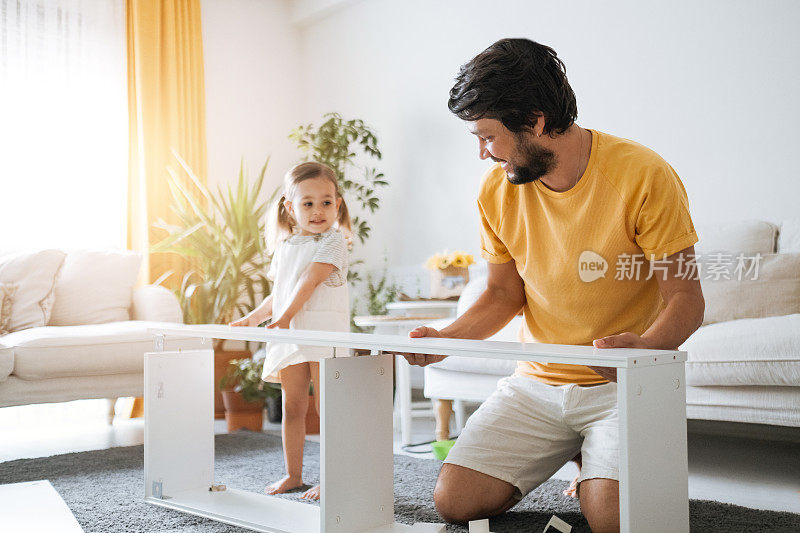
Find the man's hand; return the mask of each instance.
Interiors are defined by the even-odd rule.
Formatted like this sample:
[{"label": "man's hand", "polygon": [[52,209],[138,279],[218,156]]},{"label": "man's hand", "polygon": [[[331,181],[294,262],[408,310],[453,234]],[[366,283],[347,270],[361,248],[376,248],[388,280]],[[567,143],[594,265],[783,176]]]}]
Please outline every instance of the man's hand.
[{"label": "man's hand", "polygon": [[650,349],[654,348],[647,340],[632,332],[627,332],[616,335],[613,335],[594,340],[593,344],[595,348],[639,348]]},{"label": "man's hand", "polygon": [[[409,364],[423,367],[429,364],[439,362],[448,356],[440,355],[436,355],[409,353],[388,352],[403,356],[407,360]],[[416,328],[409,333],[409,338],[432,337],[442,338],[443,337],[439,331],[433,328],[424,326],[421,326]]]},{"label": "man's hand", "polygon": [[[648,349],[653,348],[647,340],[631,332],[626,332],[621,334],[608,336],[593,341],[593,346],[600,349],[613,348],[643,348]],[[617,375],[616,368],[606,367],[598,367],[590,366],[590,368],[602,377],[613,382],[617,382]]]}]

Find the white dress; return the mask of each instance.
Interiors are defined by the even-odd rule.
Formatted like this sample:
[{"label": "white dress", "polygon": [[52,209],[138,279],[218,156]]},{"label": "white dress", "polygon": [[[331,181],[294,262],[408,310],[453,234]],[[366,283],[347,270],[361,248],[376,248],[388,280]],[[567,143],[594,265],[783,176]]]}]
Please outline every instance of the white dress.
[{"label": "white dress", "polygon": [[[312,261],[332,264],[337,268],[327,279],[318,285],[308,300],[290,322],[290,329],[333,331],[350,331],[349,295],[347,281],[348,259],[347,245],[343,234],[334,227],[320,234],[306,236],[294,235],[281,242],[275,251],[267,277],[274,281],[273,289],[272,316],[274,320],[280,318],[291,302],[291,297],[302,274]],[[334,348],[269,342],[266,348],[262,377],[266,381],[280,382],[278,372],[289,365],[317,361],[334,355]],[[336,348],[336,357],[349,356],[349,349]]]}]

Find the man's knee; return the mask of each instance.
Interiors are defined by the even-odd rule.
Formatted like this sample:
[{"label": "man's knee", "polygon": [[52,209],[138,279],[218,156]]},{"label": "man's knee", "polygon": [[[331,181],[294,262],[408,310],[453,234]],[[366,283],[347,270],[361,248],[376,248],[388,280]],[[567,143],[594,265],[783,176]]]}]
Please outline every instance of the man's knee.
[{"label": "man's knee", "polygon": [[603,478],[587,479],[581,483],[579,495],[581,510],[590,526],[593,532],[604,533],[619,531],[619,481]]},{"label": "man's knee", "polygon": [[451,523],[464,524],[470,521],[495,516],[504,512],[518,502],[514,496],[516,490],[514,486],[506,482],[471,469],[446,463],[440,472],[434,492],[434,503],[437,510],[444,520]]}]

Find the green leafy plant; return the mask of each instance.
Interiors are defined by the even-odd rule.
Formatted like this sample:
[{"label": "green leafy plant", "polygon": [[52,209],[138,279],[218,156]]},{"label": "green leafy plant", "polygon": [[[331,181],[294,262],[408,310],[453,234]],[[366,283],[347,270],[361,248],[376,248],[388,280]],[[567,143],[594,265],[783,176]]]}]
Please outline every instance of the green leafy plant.
[{"label": "green leafy plant", "polygon": [[[172,168],[168,168],[170,178],[169,185],[173,200],[172,209],[178,220],[178,224],[169,224],[160,219],[154,226],[166,231],[168,235],[151,247],[153,253],[174,253],[188,258],[194,266],[184,275],[179,286],[174,289],[182,308],[185,322],[189,324],[229,323],[238,311],[242,316],[261,303],[272,291],[272,282],[266,278],[270,260],[266,250],[265,235],[265,213],[278,192],[276,191],[265,201],[259,200],[268,160],[252,184],[245,179],[243,161],[240,166],[237,186],[234,190],[229,184],[225,192],[219,187],[214,195],[199,180],[182,158],[174,154],[180,165],[199,193],[195,194],[183,185]],[[174,272],[168,271],[155,283],[161,283]]]},{"label": "green leafy plant", "polygon": [[[359,119],[345,120],[337,113],[328,113],[323,116],[324,122],[316,129],[313,124],[302,125],[291,131],[289,138],[294,141],[307,160],[313,160],[330,166],[336,173],[346,199],[349,203],[354,198],[365,212],[373,213],[379,208],[380,200],[376,193],[377,189],[389,185],[384,179],[384,174],[369,166],[362,168],[357,167],[356,160],[359,155],[378,159],[382,158],[374,132]],[[363,244],[369,236],[371,228],[367,220],[355,215],[352,220],[353,232]],[[358,177],[354,177],[354,170],[358,170]]]},{"label": "green leafy plant", "polygon": [[383,274],[378,280],[373,279],[372,274],[367,274],[366,286],[367,290],[367,308],[370,315],[385,315],[387,312],[387,304],[396,301],[398,295],[400,291],[400,285],[387,281],[385,268]]},{"label": "green leafy plant", "polygon": [[271,397],[279,397],[281,393],[280,385],[276,383],[265,382],[261,378],[263,367],[263,360],[256,361],[251,358],[230,360],[225,374],[220,381],[220,389],[231,389],[235,392],[241,393],[243,398],[247,402],[262,402]]},{"label": "green leafy plant", "polygon": [[[387,277],[387,260],[384,255],[384,266],[380,278],[376,279],[368,272],[366,282],[366,297],[367,311],[369,315],[383,315],[387,314],[387,304],[394,302],[400,293],[401,286],[394,282],[390,282]],[[361,328],[355,325],[354,320],[351,318],[351,330],[361,332],[374,328]],[[356,313],[355,305],[351,312],[351,317]]]}]

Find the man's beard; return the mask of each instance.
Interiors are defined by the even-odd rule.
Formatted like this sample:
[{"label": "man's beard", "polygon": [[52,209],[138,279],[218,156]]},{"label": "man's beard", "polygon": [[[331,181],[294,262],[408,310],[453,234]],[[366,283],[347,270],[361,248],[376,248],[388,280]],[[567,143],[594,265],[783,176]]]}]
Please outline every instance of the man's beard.
[{"label": "man's beard", "polygon": [[512,175],[507,175],[508,181],[513,184],[518,185],[529,183],[538,179],[551,172],[555,168],[556,160],[554,152],[533,143],[525,143],[521,137],[517,138],[516,152],[522,161],[522,166],[512,165]]}]

